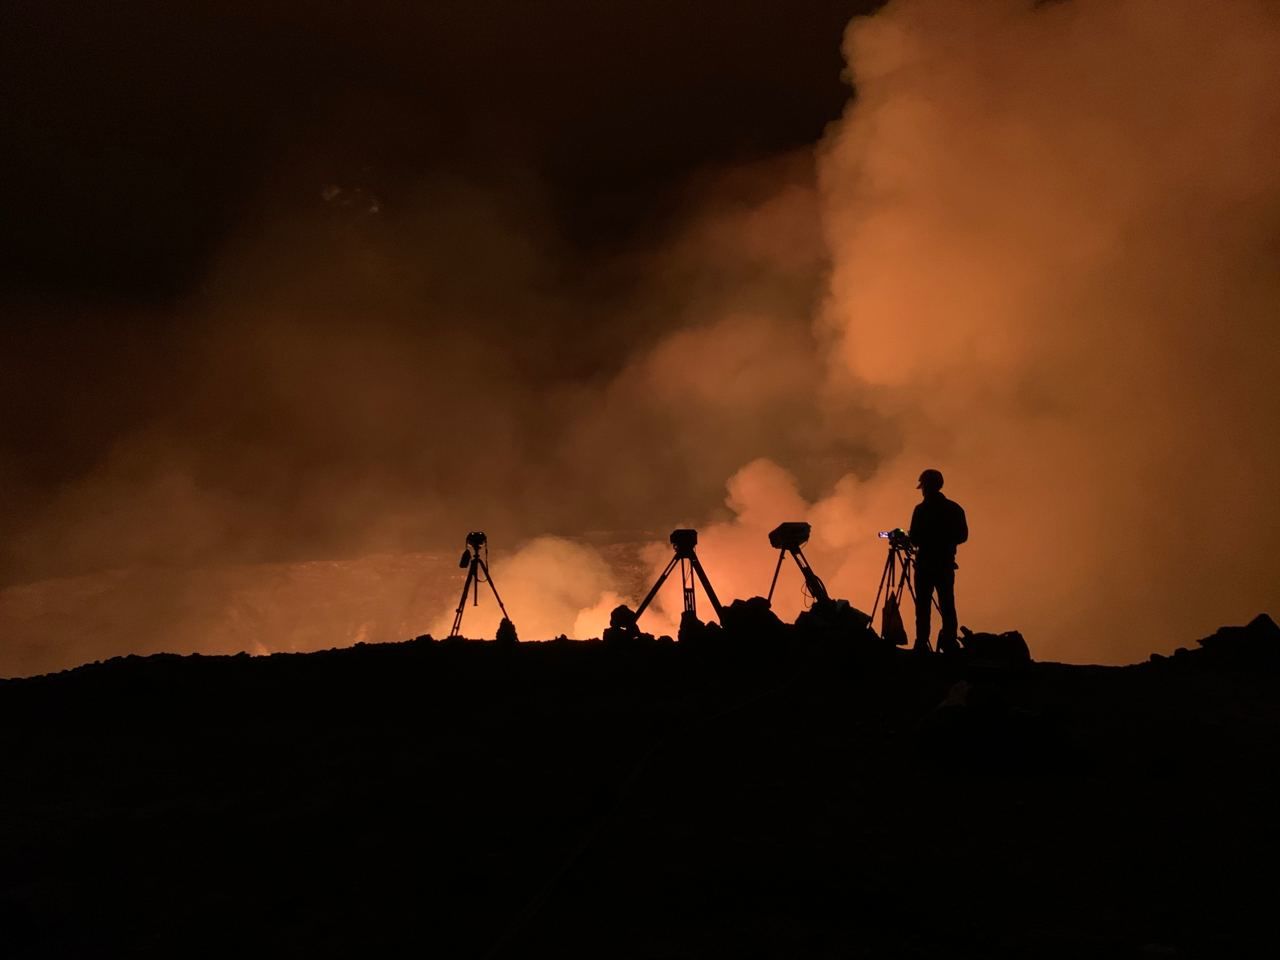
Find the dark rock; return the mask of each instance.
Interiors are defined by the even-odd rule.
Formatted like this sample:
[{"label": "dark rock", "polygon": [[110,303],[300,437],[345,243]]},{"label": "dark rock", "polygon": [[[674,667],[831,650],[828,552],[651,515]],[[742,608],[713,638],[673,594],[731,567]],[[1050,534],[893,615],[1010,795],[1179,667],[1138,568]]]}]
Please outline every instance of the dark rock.
[{"label": "dark rock", "polygon": [[693,612],[686,611],[682,614],[677,639],[681,646],[689,650],[702,651],[721,650],[726,640],[726,633],[718,622],[703,623]]},{"label": "dark rock", "polygon": [[677,636],[680,643],[695,645],[701,643],[706,637],[707,628],[706,624],[699,620],[694,612],[686,610],[682,613]]},{"label": "dark rock", "polygon": [[1198,641],[1206,656],[1214,663],[1238,666],[1271,665],[1280,664],[1280,628],[1271,617],[1264,613],[1257,616],[1245,626],[1224,626],[1213,634]]},{"label": "dark rock", "polygon": [[496,632],[495,641],[500,645],[508,646],[518,643],[518,635],[515,627],[512,621],[508,618],[504,617],[500,623]]},{"label": "dark rock", "polygon": [[625,605],[620,605],[612,610],[610,616],[610,626],[603,631],[602,640],[606,643],[612,645],[631,645],[643,643],[651,643],[654,639],[651,634],[642,633],[637,625],[635,612]]},{"label": "dark rock", "polygon": [[724,611],[722,625],[727,633],[737,642],[768,642],[784,639],[788,631],[788,627],[773,611],[769,602],[766,598],[758,596],[747,599],[735,599]]},{"label": "dark rock", "polygon": [[960,679],[950,686],[940,702],[922,718],[917,728],[917,743],[923,758],[936,768],[962,773],[995,773],[1028,772],[1051,764],[1062,754],[1062,744],[1051,723],[1038,713],[1012,707],[997,688]]},{"label": "dark rock", "polygon": [[1026,641],[1018,631],[1008,631],[998,634],[974,632],[963,626],[961,632],[963,636],[963,651],[969,659],[991,665],[1023,665],[1031,663],[1032,659]]},{"label": "dark rock", "polygon": [[606,627],[602,634],[601,638],[603,642],[612,645],[628,642],[634,639],[636,635],[636,630],[631,629],[612,627]]},{"label": "dark rock", "polygon": [[870,616],[854,607],[846,600],[830,600],[816,603],[797,617],[795,624],[796,632],[803,636],[864,640],[871,639],[878,645],[884,643],[870,628]]}]

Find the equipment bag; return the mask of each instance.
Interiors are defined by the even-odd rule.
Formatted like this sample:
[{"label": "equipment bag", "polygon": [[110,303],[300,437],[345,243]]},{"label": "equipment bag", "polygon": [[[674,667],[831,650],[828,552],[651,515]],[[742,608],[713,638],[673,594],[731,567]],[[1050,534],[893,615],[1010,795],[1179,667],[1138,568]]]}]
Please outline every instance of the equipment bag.
[{"label": "equipment bag", "polygon": [[898,597],[891,592],[886,598],[882,613],[881,637],[897,646],[905,646],[908,642],[908,636],[901,616]]}]

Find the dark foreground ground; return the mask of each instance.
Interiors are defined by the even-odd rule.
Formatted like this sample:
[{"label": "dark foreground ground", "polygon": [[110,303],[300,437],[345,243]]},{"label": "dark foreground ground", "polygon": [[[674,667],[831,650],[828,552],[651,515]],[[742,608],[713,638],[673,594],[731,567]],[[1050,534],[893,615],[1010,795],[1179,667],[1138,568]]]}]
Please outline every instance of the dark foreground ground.
[{"label": "dark foreground ground", "polygon": [[701,651],[661,645],[623,651],[594,644],[459,645],[419,642],[287,657],[132,657],[44,678],[0,683],[0,954],[7,956],[330,956],[537,957],[1221,957],[1253,955],[1276,941],[1277,791],[1274,784],[1280,716],[1275,665],[1223,664],[1192,656],[1125,669],[1037,664],[1003,671],[902,655],[869,662],[844,643]]}]

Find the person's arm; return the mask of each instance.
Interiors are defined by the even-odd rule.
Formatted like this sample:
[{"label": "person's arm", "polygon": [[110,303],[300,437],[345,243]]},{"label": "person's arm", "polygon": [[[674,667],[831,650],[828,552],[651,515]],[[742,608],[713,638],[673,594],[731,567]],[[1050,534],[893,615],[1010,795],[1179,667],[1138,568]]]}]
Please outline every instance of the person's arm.
[{"label": "person's arm", "polygon": [[956,526],[956,544],[962,544],[966,542],[968,538],[967,518],[963,509],[959,504],[956,504],[955,512]]},{"label": "person's arm", "polygon": [[908,535],[913,544],[919,544],[919,538],[922,533],[920,521],[921,504],[917,504],[913,511],[908,534]]}]

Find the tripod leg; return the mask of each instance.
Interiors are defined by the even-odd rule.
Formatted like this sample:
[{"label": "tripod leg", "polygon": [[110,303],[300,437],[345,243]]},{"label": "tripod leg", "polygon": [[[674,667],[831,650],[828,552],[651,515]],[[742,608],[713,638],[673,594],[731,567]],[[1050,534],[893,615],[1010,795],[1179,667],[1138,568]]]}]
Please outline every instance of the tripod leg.
[{"label": "tripod leg", "polygon": [[913,605],[913,612],[917,608],[920,601],[914,587],[914,562],[909,555],[905,555],[902,561],[902,572],[901,581],[899,587],[899,600],[904,586],[911,598]]},{"label": "tripod leg", "polygon": [[830,600],[824,584],[809,564],[801,549],[797,548],[793,553],[793,557],[801,572],[810,594],[815,602],[825,602]]},{"label": "tripod leg", "polygon": [[893,577],[892,573],[893,565],[893,554],[891,550],[886,560],[870,616],[873,622],[882,595],[888,596],[884,592],[887,583],[890,592],[892,592],[893,586]]},{"label": "tripod leg", "polygon": [[674,568],[679,559],[679,556],[673,556],[667,566],[644,599],[643,599],[635,613],[633,622],[639,620],[639,618],[651,602]]},{"label": "tripod leg", "polygon": [[693,578],[692,574],[687,567],[684,559],[682,559],[680,565],[683,606],[684,612],[693,614],[696,618],[696,597]]},{"label": "tripod leg", "polygon": [[[480,566],[495,598],[504,618],[509,619],[509,617],[492,579],[491,574],[487,565],[483,560],[478,560]],[[478,592],[478,582],[479,578],[477,576],[477,594]]]},{"label": "tripod leg", "polygon": [[692,566],[698,577],[719,620],[723,621],[723,608],[697,556],[694,554],[689,557]]},{"label": "tripod leg", "polygon": [[778,578],[785,554],[785,549],[780,550],[778,559],[773,576],[767,598],[770,603]]},{"label": "tripod leg", "polygon": [[455,616],[451,630],[450,636],[458,636],[461,625],[465,607],[472,584],[476,576],[476,562],[474,558],[469,567],[468,572],[462,591],[459,604],[455,612]]}]

